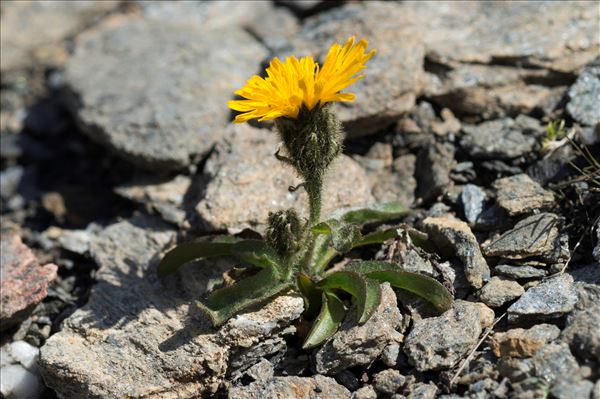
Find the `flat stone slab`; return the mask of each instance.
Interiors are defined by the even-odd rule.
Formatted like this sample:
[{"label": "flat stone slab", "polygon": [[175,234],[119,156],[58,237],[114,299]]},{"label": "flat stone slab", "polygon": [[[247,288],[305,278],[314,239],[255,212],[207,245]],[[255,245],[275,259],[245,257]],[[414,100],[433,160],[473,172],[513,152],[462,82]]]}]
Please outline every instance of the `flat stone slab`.
[{"label": "flat stone slab", "polygon": [[568,242],[565,242],[566,238],[560,234],[560,228],[563,220],[557,215],[550,213],[541,213],[539,214],[530,216],[521,220],[511,229],[482,246],[485,256],[496,256],[508,259],[524,259],[535,257],[552,262],[556,262],[568,258]]},{"label": "flat stone slab", "polygon": [[[405,2],[401,4],[407,23],[416,25],[426,49],[426,55],[430,66],[425,74],[424,92],[437,103],[460,113],[483,116],[487,118],[527,113],[552,97],[552,82],[560,82],[561,78],[555,72],[575,73],[597,56],[600,43],[597,33],[600,28],[597,17],[597,9],[592,2],[579,2],[575,3],[546,1],[533,3],[517,2],[462,2],[445,1],[421,4],[417,2]],[[561,26],[565,29],[557,30],[554,26]]]},{"label": "flat stone slab", "polygon": [[186,212],[184,204],[184,200],[193,180],[189,177],[184,175],[178,175],[172,178],[164,178],[153,175],[147,175],[134,178],[133,180],[115,188],[115,192],[120,195],[137,203],[145,206],[147,211],[151,213],[157,213],[166,221],[177,225],[181,227],[186,227]]},{"label": "flat stone slab", "polygon": [[472,157],[480,159],[510,159],[519,157],[532,151],[536,143],[535,137],[525,132],[522,126],[514,120],[510,118],[496,119],[498,120],[487,121],[477,125],[463,125],[462,130],[464,134],[461,139],[460,144]]},{"label": "flat stone slab", "polygon": [[573,277],[567,274],[560,274],[544,281],[538,285],[529,289],[514,303],[507,310],[509,322],[514,322],[536,320],[548,320],[558,318],[572,311],[578,299],[573,283]]},{"label": "flat stone slab", "polygon": [[267,50],[242,28],[231,27],[224,30],[204,29],[201,25],[149,18],[119,16],[109,20],[78,38],[73,56],[68,62],[65,75],[67,84],[73,94],[71,104],[85,133],[107,146],[131,162],[147,168],[160,170],[186,167],[197,156],[206,153],[218,138],[224,135],[224,127],[228,124],[230,115],[227,103],[250,76],[256,73],[261,60],[267,56]]},{"label": "flat stone slab", "polygon": [[514,279],[527,279],[540,278],[545,276],[548,272],[547,270],[536,268],[531,266],[527,266],[509,265],[501,264],[503,265],[497,265],[494,269],[495,273],[500,275]]},{"label": "flat stone slab", "polygon": [[52,264],[40,265],[32,251],[23,243],[17,234],[7,234],[2,236],[0,243],[0,331],[8,329],[18,324],[28,316],[38,303],[46,297],[49,283],[56,278],[58,266]]},{"label": "flat stone slab", "polygon": [[542,188],[538,183],[534,181],[526,174],[521,174],[498,179],[492,184],[497,193],[497,201],[498,205],[507,211],[509,215],[513,216],[530,213],[539,210],[548,208],[554,204],[554,197],[553,193]]},{"label": "flat stone slab", "polygon": [[[292,169],[275,158],[274,154],[280,146],[276,132],[263,129],[257,129],[245,124],[232,126],[232,132],[227,140],[219,144],[214,152],[206,162],[204,172],[206,183],[195,208],[197,219],[196,224],[209,231],[224,230],[235,233],[247,228],[262,231],[266,226],[269,212],[293,207],[300,210],[301,215],[308,216],[306,192],[301,188],[291,194],[287,187],[299,185],[303,181],[297,177]],[[323,217],[339,208],[364,205],[375,202],[366,173],[357,162],[343,154],[332,166],[325,178],[325,188],[323,196]]]},{"label": "flat stone slab", "polygon": [[67,57],[66,51],[62,46],[64,40],[73,36],[86,27],[96,19],[114,9],[119,5],[119,1],[113,0],[106,0],[97,2],[84,1],[80,2],[58,1],[47,2],[43,1],[26,1],[8,2],[3,4],[0,27],[1,31],[0,70],[4,73],[8,71],[30,67],[33,62],[40,62],[44,64],[61,65]]},{"label": "flat stone slab", "polygon": [[350,391],[343,386],[339,384],[332,378],[319,375],[312,377],[299,377],[295,376],[283,377],[276,377],[266,381],[256,382],[244,387],[236,387],[229,390],[228,399],[252,399],[275,398],[322,399],[350,399]]},{"label": "flat stone slab", "polygon": [[[173,276],[160,281],[156,275],[156,265],[161,251],[175,242],[175,230],[157,218],[141,216],[109,226],[91,242],[90,254],[100,266],[97,275],[97,284],[93,287],[88,303],[63,322],[62,330],[50,337],[41,350],[40,368],[46,384],[56,391],[60,398],[73,399],[94,397],[111,398],[136,397],[159,398],[195,398],[201,395],[211,395],[218,389],[229,370],[251,366],[255,359],[244,354],[257,344],[276,339],[284,342],[279,334],[295,332],[288,324],[304,311],[301,297],[280,296],[257,312],[240,314],[227,322],[220,330],[213,329],[209,320],[194,304],[224,271],[234,266],[229,262],[191,264]],[[270,349],[279,351],[283,348],[263,345],[261,354],[267,357]]]}]

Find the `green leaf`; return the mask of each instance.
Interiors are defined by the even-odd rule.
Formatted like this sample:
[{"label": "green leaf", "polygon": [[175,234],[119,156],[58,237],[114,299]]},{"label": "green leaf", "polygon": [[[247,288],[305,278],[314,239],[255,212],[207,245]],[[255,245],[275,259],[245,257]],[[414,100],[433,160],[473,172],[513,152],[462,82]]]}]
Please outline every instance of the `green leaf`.
[{"label": "green leaf", "polygon": [[340,289],[352,295],[356,304],[357,316],[357,321],[361,324],[367,321],[377,307],[378,303],[373,307],[375,301],[378,294],[377,290],[369,286],[367,279],[355,272],[343,270],[331,273],[316,285],[326,291],[333,289]]},{"label": "green leaf", "polygon": [[307,349],[314,348],[327,340],[337,331],[345,316],[345,308],[343,303],[334,293],[324,292],[322,296],[322,305],[321,310],[311,329],[308,334],[306,339],[303,344],[302,348]]},{"label": "green leaf", "polygon": [[366,314],[364,320],[359,320],[359,324],[368,321],[373,314],[377,309],[381,301],[381,294],[380,282],[369,278],[367,278],[367,292],[365,304]]},{"label": "green leaf", "polygon": [[315,237],[315,241],[309,261],[310,269],[313,275],[320,275],[325,269],[333,258],[339,254],[331,245],[331,236],[323,235]]},{"label": "green leaf", "polygon": [[415,273],[403,271],[397,264],[387,262],[368,261],[364,262],[354,262],[346,266],[345,269],[356,273],[363,274],[369,278],[383,282],[387,281],[394,287],[403,289],[419,296],[428,301],[441,311],[445,311],[451,307],[453,302],[453,298],[449,291],[441,284],[436,280],[430,277]]},{"label": "green leaf", "polygon": [[210,317],[214,326],[218,326],[222,324],[237,313],[248,307],[263,302],[281,292],[292,287],[292,283],[280,280],[278,271],[272,267],[268,267],[261,270],[256,274],[241,281],[231,286],[222,288],[214,291],[208,297],[200,306]]},{"label": "green leaf", "polygon": [[341,209],[332,214],[329,219],[338,220],[344,223],[356,223],[358,224],[370,222],[383,221],[393,219],[405,215],[409,212],[400,202],[390,202],[389,203],[379,204],[375,204],[360,208]]},{"label": "green leaf", "polygon": [[374,232],[367,234],[362,237],[356,242],[355,242],[353,246],[354,248],[368,245],[377,244],[381,244],[390,239],[395,238],[399,236],[398,231],[395,227],[391,229],[388,229]]},{"label": "green leaf", "polygon": [[311,227],[311,232],[317,235],[323,234],[327,235],[332,233],[332,228],[329,222],[321,222]]},{"label": "green leaf", "polygon": [[344,253],[349,251],[353,248],[354,244],[360,240],[362,235],[358,226],[352,224],[348,224],[341,227],[337,229],[334,229],[331,235],[332,239],[331,243],[333,247],[336,251],[340,253]]},{"label": "green leaf", "polygon": [[297,276],[297,285],[304,299],[305,307],[304,318],[308,320],[314,319],[318,314],[322,304],[322,292],[316,285],[309,276],[303,273],[299,273]]},{"label": "green leaf", "polygon": [[399,264],[390,262],[376,261],[354,261],[345,265],[344,270],[351,271],[363,275],[376,271],[383,271],[392,270],[403,271]]},{"label": "green leaf", "polygon": [[222,256],[233,256],[243,261],[262,268],[272,266],[278,266],[277,257],[275,253],[268,247],[264,241],[258,240],[243,240],[225,236],[223,237],[217,237],[212,241],[199,241],[183,243],[170,250],[163,258],[159,264],[157,272],[159,277],[163,277],[176,271],[179,267],[188,262],[202,258]]}]

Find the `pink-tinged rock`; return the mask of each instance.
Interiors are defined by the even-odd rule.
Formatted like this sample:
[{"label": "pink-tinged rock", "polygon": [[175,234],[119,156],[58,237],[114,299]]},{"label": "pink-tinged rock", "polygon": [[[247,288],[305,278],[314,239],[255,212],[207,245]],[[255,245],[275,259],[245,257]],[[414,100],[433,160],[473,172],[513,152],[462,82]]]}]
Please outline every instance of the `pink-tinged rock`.
[{"label": "pink-tinged rock", "polygon": [[6,234],[0,240],[0,296],[1,300],[0,311],[0,332],[17,324],[27,317],[34,307],[46,297],[48,284],[57,277],[57,265],[51,264],[41,266],[33,253],[27,246],[23,244],[19,236],[14,234]]}]

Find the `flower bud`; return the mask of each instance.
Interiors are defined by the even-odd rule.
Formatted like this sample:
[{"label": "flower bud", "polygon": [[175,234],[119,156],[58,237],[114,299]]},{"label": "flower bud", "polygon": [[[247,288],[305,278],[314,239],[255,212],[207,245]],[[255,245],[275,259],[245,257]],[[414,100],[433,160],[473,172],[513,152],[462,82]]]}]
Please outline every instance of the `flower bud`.
[{"label": "flower bud", "polygon": [[297,119],[280,118],[275,121],[282,141],[286,149],[290,162],[301,176],[308,182],[313,181],[320,181],[332,161],[340,154],[342,149],[343,133],[340,123],[328,106],[318,106],[311,110],[302,109]]},{"label": "flower bud", "polygon": [[299,247],[300,240],[302,235],[302,225],[295,209],[289,209],[284,211],[270,212],[268,219],[268,226],[266,232],[266,241],[277,251],[279,255],[285,258],[296,251]]}]

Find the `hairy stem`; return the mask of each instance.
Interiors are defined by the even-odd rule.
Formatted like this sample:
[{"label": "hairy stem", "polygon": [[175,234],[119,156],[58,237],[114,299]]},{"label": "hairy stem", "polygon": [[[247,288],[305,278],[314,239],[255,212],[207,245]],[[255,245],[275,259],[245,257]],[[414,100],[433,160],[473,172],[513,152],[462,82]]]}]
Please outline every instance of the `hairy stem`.
[{"label": "hairy stem", "polygon": [[322,180],[321,176],[315,176],[307,180],[305,188],[307,192],[308,196],[309,204],[309,226],[312,226],[320,222],[321,211],[322,203],[322,191],[323,187]]}]

